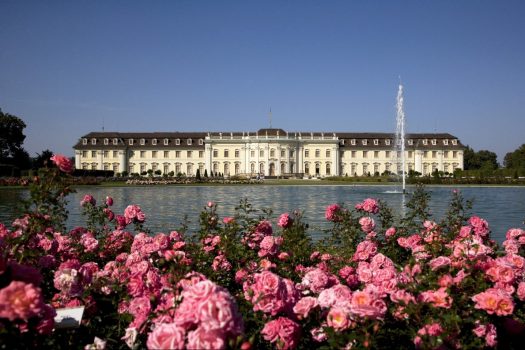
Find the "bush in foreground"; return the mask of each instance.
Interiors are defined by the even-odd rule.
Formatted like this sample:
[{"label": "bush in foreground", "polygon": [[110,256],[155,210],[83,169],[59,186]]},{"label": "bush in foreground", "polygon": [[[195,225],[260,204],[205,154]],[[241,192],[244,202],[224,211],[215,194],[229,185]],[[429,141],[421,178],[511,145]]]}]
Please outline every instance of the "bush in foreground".
[{"label": "bush in foreground", "polygon": [[[429,195],[419,187],[408,204],[406,216],[396,220],[388,207],[379,201],[369,198],[351,208],[337,203],[327,207],[325,217],[332,224],[321,241],[313,242],[299,210],[274,217],[269,210],[258,211],[245,201],[241,201],[233,217],[219,217],[215,203],[209,201],[199,216],[200,230],[188,233],[185,227],[166,233],[152,233],[145,228],[146,216],[138,206],[130,204],[122,214],[112,212],[113,200],[109,197],[97,204],[97,199],[87,194],[80,203],[86,215],[86,226],[65,232],[65,197],[71,192],[65,174],[54,168],[43,170],[30,185],[30,199],[25,205],[27,214],[13,222],[10,227],[0,225],[0,340],[9,348],[47,347],[100,349],[107,348],[241,348],[378,348],[465,348],[520,348],[520,340],[525,332],[525,261],[524,257],[525,232],[518,228],[510,229],[502,246],[491,240],[488,222],[468,214],[469,206],[458,191],[453,193],[448,214],[440,223],[431,220],[427,206]],[[84,306],[83,322],[75,329],[59,329],[54,320],[56,309]],[[58,164],[62,170],[69,170],[68,164]]]}]

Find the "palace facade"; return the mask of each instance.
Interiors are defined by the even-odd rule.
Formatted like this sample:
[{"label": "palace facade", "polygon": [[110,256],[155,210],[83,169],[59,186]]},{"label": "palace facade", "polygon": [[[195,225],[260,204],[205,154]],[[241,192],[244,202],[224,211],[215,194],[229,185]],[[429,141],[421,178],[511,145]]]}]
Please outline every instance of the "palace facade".
[{"label": "palace facade", "polygon": [[[198,168],[201,174],[221,173],[226,176],[237,175],[293,176],[297,177],[358,176],[401,172],[400,155],[395,150],[395,135],[391,133],[313,132],[287,132],[281,129],[259,129],[255,132],[156,132],[146,133],[92,132],[81,137],[75,147],[75,164],[77,169],[111,170],[118,174],[123,172],[144,174],[149,170],[163,174],[183,174],[194,177]],[[412,170],[427,176],[436,170],[452,174],[455,169],[463,169],[463,152],[465,148],[455,136],[447,133],[419,133],[405,135],[405,172]]]}]

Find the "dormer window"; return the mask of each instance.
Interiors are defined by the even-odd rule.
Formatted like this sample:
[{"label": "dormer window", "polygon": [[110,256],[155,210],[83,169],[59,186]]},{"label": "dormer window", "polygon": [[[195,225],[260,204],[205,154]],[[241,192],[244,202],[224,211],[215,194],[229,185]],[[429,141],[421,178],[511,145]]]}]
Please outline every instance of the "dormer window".
[{"label": "dormer window", "polygon": [[351,139],[351,145],[356,145],[356,140],[355,139]]},{"label": "dormer window", "polygon": [[152,139],[152,145],[156,145],[157,143],[157,139]]},{"label": "dormer window", "polygon": [[391,142],[390,139],[386,139],[385,141],[385,145],[390,145]]},{"label": "dormer window", "polygon": [[452,144],[455,145],[457,145],[457,140],[452,140]]},{"label": "dormer window", "polygon": [[93,137],[91,141],[92,145],[96,145],[96,139],[94,138]]},{"label": "dormer window", "polygon": [[362,140],[362,145],[367,145],[367,139],[363,139],[365,140]]},{"label": "dormer window", "polygon": [[203,139],[199,139],[199,145],[203,145]]},{"label": "dormer window", "polygon": [[190,138],[188,139],[187,140],[187,145],[192,145],[192,139]]},{"label": "dormer window", "polygon": [[436,139],[432,139],[431,142],[432,145],[436,145]]},{"label": "dormer window", "polygon": [[134,140],[133,139],[129,139],[129,145],[133,145],[134,144]]},{"label": "dormer window", "polygon": [[140,145],[145,145],[145,139],[143,138],[141,139],[140,140]]},{"label": "dormer window", "polygon": [[413,145],[413,140],[411,139],[408,140],[408,145]]},{"label": "dormer window", "polygon": [[343,138],[341,141],[341,145],[345,145],[345,141]]},{"label": "dormer window", "polygon": [[426,139],[423,140],[423,145],[427,145],[428,144],[428,140]]},{"label": "dormer window", "polygon": [[84,138],[83,140],[82,138],[82,143],[83,145],[87,145],[88,141],[88,140]]},{"label": "dormer window", "polygon": [[378,145],[379,143],[378,139],[374,139],[373,143],[374,141],[374,145]]},{"label": "dormer window", "polygon": [[108,145],[109,143],[109,139],[105,138],[104,141],[104,145]]},{"label": "dormer window", "polygon": [[118,140],[119,139],[115,138],[113,140],[113,145],[117,145],[118,144]]},{"label": "dormer window", "polygon": [[165,138],[167,139],[164,139],[164,145],[168,145],[169,143],[169,139]]},{"label": "dormer window", "polygon": [[448,145],[448,139],[444,139],[443,142],[444,145]]},{"label": "dormer window", "polygon": [[176,145],[180,145],[180,139],[176,139],[175,142]]}]

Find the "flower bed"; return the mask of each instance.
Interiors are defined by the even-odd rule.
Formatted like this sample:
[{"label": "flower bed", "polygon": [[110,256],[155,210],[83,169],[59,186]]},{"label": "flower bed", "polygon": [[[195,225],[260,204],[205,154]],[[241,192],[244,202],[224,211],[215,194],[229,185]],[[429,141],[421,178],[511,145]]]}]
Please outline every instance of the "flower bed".
[{"label": "flower bed", "polygon": [[[67,172],[72,170],[64,159],[56,157],[58,168],[43,169],[29,186],[31,197],[25,204],[26,214],[8,226],[0,225],[0,342],[9,348],[144,348],[159,349],[280,348],[444,348],[520,348],[520,341],[525,332],[525,261],[524,257],[525,231],[519,228],[509,229],[502,247],[491,240],[489,226],[485,220],[469,214],[469,203],[464,201],[460,192],[453,192],[448,214],[439,222],[432,221],[427,205],[430,196],[420,187],[409,200],[405,217],[396,220],[383,202],[368,198],[352,207],[341,204],[328,205],[325,217],[333,225],[320,242],[311,241],[300,211],[275,216],[268,210],[258,211],[245,201],[241,201],[233,217],[218,218],[214,202],[208,202],[198,216],[201,229],[191,233],[184,227],[165,233],[152,233],[146,228],[147,216],[137,205],[129,205],[123,213],[112,212],[113,200],[108,197],[100,204],[89,194],[80,203],[86,216],[86,226],[64,232],[66,196],[70,191]],[[83,307],[83,316],[77,328],[65,329],[55,322],[56,310]]]}]

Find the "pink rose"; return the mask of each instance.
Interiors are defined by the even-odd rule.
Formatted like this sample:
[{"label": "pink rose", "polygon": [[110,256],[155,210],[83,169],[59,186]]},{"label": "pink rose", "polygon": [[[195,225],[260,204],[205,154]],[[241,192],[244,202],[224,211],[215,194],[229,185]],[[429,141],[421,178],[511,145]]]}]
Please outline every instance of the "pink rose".
[{"label": "pink rose", "polygon": [[180,349],[184,348],[185,338],[185,329],[173,323],[167,324],[165,323],[156,325],[153,331],[148,336],[147,344],[148,349]]},{"label": "pink rose", "polygon": [[278,220],[278,226],[282,227],[283,228],[287,228],[291,226],[293,222],[293,220],[288,213],[282,213]]},{"label": "pink rose", "polygon": [[307,318],[310,311],[318,305],[317,299],[313,297],[307,297],[309,296],[301,298],[298,302],[297,302],[293,308],[294,313],[298,316],[299,319],[302,319]]},{"label": "pink rose", "polygon": [[27,320],[31,317],[38,315],[44,308],[43,296],[40,289],[31,284],[19,281],[12,281],[9,285],[1,289],[0,290],[0,318],[6,318],[12,321],[18,319]]},{"label": "pink rose", "polygon": [[62,155],[58,154],[54,155],[50,158],[57,167],[63,172],[67,173],[71,173],[73,170],[73,165],[70,159]]},{"label": "pink rose", "polygon": [[223,219],[223,223],[227,225],[232,223],[234,222],[234,218],[232,217],[224,217]]},{"label": "pink rose", "polygon": [[337,204],[332,204],[327,207],[325,212],[325,216],[326,220],[330,221],[335,222],[341,221],[340,213],[341,211],[341,207]]}]

